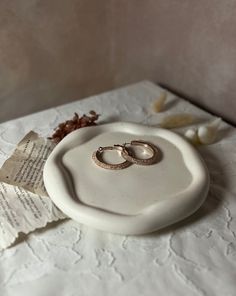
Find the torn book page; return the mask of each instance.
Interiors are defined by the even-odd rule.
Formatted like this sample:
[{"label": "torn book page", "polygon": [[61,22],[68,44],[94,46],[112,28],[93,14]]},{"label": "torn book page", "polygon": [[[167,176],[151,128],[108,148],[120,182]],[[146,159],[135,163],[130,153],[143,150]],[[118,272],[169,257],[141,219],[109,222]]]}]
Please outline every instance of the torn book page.
[{"label": "torn book page", "polygon": [[0,170],[0,249],[3,249],[11,245],[21,233],[26,234],[36,229],[44,227],[47,223],[67,217],[56,207],[48,196],[43,183],[43,170],[44,164],[48,156],[55,146],[52,142],[41,137],[34,132],[29,132],[17,146],[11,157],[7,159]]}]

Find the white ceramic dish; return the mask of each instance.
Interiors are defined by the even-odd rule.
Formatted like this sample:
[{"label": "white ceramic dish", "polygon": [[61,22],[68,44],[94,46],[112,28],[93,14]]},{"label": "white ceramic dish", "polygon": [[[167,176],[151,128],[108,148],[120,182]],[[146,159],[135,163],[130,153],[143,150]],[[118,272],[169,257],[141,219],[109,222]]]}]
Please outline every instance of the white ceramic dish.
[{"label": "white ceramic dish", "polygon": [[[209,176],[206,167],[195,149],[185,140],[180,136],[168,130],[129,123],[120,122],[80,129],[70,134],[57,145],[47,160],[44,169],[44,182],[48,193],[54,202],[66,215],[79,222],[104,231],[130,235],[148,233],[159,229],[176,222],[188,216],[197,210],[205,199],[209,188]],[[143,166],[133,165],[123,170],[107,170],[97,166],[92,160],[92,153],[100,146],[106,146],[129,141],[136,139],[146,140],[158,146],[162,152],[162,158],[160,162],[150,166]],[[110,161],[117,161],[118,155],[113,152],[106,154]]]}]

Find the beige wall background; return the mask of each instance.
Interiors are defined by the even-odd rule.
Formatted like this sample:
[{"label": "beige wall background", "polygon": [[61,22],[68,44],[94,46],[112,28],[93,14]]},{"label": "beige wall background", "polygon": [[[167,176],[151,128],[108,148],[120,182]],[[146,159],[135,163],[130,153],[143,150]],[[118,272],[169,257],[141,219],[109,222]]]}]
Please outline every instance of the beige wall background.
[{"label": "beige wall background", "polygon": [[220,114],[235,124],[236,100],[236,0],[181,0],[128,0],[70,0],[66,1],[56,0],[45,1],[35,0],[0,0],[0,121],[6,120],[74,100],[117,87],[146,79],[159,83],[181,94],[216,114]]}]

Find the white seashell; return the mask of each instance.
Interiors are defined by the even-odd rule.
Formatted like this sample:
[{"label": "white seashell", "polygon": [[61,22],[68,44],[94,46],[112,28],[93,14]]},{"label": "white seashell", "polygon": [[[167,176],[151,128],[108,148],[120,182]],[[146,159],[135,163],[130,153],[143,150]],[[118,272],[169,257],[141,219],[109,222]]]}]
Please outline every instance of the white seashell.
[{"label": "white seashell", "polygon": [[167,98],[167,94],[166,92],[162,92],[159,97],[155,102],[154,100],[153,107],[153,111],[157,113],[162,111],[163,109],[164,104]]},{"label": "white seashell", "polygon": [[197,132],[199,140],[201,144],[212,144],[216,139],[217,134],[219,126],[221,122],[221,118],[217,118],[208,124],[204,126],[200,126],[198,129],[198,132]]},{"label": "white seashell", "polygon": [[198,134],[196,129],[189,129],[184,133],[186,134],[184,134],[187,139],[194,145],[196,145],[200,144],[199,141]]}]

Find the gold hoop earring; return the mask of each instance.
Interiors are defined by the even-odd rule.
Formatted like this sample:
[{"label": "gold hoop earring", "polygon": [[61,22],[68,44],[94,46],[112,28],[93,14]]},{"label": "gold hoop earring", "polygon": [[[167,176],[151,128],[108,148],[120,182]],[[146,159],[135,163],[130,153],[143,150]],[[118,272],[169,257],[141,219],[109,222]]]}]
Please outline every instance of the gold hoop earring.
[{"label": "gold hoop earring", "polygon": [[122,150],[121,154],[124,159],[135,164],[142,165],[151,165],[156,163],[159,154],[160,156],[160,151],[158,147],[153,144],[149,142],[147,142],[140,140],[134,140],[130,142],[132,143],[126,143],[121,147],[125,148],[128,144],[136,146],[141,146],[143,147],[152,153],[152,157],[148,158],[141,159],[133,156],[134,153],[128,153],[128,150],[126,149],[122,149]]},{"label": "gold hoop earring", "polygon": [[121,163],[115,164],[113,164],[105,162],[104,161],[102,156],[104,151],[109,151],[114,150],[121,151],[121,154],[123,151],[127,152],[127,155],[129,155],[129,153],[126,148],[120,145],[116,145],[112,146],[100,147],[93,153],[92,158],[96,165],[97,165],[105,169],[116,170],[118,170],[123,169],[128,167],[132,164],[130,161],[126,160]]}]

